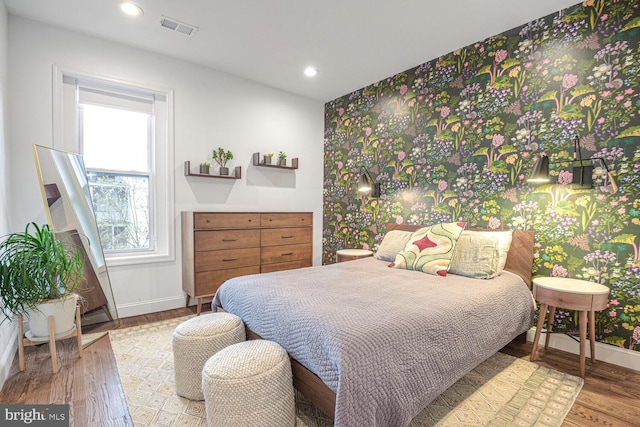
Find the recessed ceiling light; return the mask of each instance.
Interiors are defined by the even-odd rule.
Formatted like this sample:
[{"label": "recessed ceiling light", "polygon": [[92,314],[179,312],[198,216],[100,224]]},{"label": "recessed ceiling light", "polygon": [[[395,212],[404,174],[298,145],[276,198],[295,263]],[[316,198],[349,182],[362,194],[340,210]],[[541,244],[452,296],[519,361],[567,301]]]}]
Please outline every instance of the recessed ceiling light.
[{"label": "recessed ceiling light", "polygon": [[132,16],[139,16],[143,14],[144,13],[141,7],[131,2],[122,2],[120,5],[121,10],[126,14]]},{"label": "recessed ceiling light", "polygon": [[311,67],[307,67],[304,71],[304,74],[309,77],[313,77],[317,75],[318,74],[318,70],[316,68],[309,66]]}]

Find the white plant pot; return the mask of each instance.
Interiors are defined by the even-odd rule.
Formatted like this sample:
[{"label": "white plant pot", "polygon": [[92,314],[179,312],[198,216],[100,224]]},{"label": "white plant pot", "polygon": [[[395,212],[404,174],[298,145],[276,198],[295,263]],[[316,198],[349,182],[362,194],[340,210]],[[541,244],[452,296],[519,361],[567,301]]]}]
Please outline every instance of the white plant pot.
[{"label": "white plant pot", "polygon": [[78,294],[72,294],[62,298],[48,301],[37,306],[36,310],[29,310],[23,315],[29,320],[30,334],[31,338],[42,338],[49,337],[48,316],[54,316],[54,328],[56,336],[62,336],[71,332],[75,326],[75,316]]}]

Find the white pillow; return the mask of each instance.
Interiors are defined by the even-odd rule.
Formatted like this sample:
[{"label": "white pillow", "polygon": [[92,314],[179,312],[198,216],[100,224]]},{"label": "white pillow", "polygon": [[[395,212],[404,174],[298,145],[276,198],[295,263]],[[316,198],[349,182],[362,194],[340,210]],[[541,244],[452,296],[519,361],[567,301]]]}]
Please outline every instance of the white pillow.
[{"label": "white pillow", "polygon": [[453,256],[450,264],[449,271],[451,273],[463,276],[482,279],[491,279],[499,274],[498,269],[499,255],[497,239],[492,238],[488,238],[462,233],[456,244]]},{"label": "white pillow", "polygon": [[497,240],[498,256],[499,254],[498,265],[498,274],[502,272],[506,263],[508,253],[512,239],[512,230],[500,231],[485,231],[463,230],[462,236],[468,235]]},{"label": "white pillow", "polygon": [[410,231],[393,230],[386,233],[377,251],[374,255],[374,258],[385,261],[390,262],[394,261],[396,254],[404,249],[411,236],[413,233]]}]

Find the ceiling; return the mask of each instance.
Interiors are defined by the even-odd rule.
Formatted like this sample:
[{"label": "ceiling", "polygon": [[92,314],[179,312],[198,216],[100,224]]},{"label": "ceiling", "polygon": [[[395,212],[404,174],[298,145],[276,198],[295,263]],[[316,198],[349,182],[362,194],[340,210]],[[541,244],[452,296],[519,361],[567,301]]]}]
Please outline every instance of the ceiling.
[{"label": "ceiling", "polygon": [[[145,13],[136,19],[125,15],[119,9],[120,0],[4,0],[10,15],[15,15],[199,64],[307,97],[326,102],[457,49],[575,4],[577,0],[536,0],[532,1],[494,0],[315,0],[136,0]],[[161,15],[198,27],[193,38],[160,26]],[[319,69],[319,74],[312,79],[302,73],[309,64]]]}]

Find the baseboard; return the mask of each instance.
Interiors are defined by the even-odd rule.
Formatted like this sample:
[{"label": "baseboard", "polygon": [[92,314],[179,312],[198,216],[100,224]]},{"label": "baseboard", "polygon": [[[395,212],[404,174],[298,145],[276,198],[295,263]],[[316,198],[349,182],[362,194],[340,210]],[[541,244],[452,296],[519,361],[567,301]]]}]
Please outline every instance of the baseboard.
[{"label": "baseboard", "polygon": [[[596,360],[635,370],[640,372],[640,352],[635,351],[622,348],[598,342],[595,342],[595,350]],[[549,346],[556,349],[579,355],[579,343],[568,336],[560,333],[553,333],[550,337]],[[527,333],[527,341],[533,342],[535,335],[536,328],[532,327]],[[545,334],[542,333],[540,339],[541,345],[544,345]],[[586,345],[586,356],[590,358],[589,345]]]},{"label": "baseboard", "polygon": [[117,306],[118,316],[122,318],[169,310],[184,307],[185,301],[185,296],[177,296],[161,299],[149,300],[142,302],[124,304],[120,304]]},{"label": "baseboard", "polygon": [[1,390],[9,374],[18,346],[17,335],[18,335],[17,328],[17,321],[9,323],[9,327],[3,332],[9,340],[6,343],[5,349],[1,355],[0,353],[0,390]]}]

